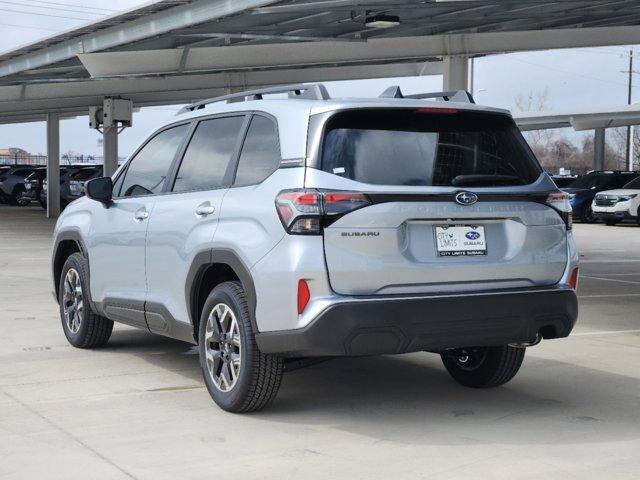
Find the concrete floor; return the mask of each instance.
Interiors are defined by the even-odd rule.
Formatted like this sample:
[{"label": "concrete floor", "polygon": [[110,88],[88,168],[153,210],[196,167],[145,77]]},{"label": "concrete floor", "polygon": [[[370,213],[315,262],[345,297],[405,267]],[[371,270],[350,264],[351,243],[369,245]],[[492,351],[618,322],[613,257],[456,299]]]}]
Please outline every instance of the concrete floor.
[{"label": "concrete floor", "polygon": [[276,402],[267,411],[243,416],[224,413],[213,404],[203,386],[196,356],[191,346],[118,325],[107,348],[94,351],[76,350],[67,344],[59,324],[57,307],[51,296],[49,266],[51,221],[44,220],[41,209],[0,207],[0,471],[0,478],[95,479],[137,479],[214,478],[228,473],[239,479],[426,478],[594,478],[639,478],[640,463],[640,228],[632,226],[575,225],[575,233],[584,258],[579,290],[581,313],[578,327],[569,339],[544,342],[528,351],[521,373],[506,386],[491,390],[464,389],[450,379],[436,355],[418,354],[390,357],[335,360],[287,374]]}]

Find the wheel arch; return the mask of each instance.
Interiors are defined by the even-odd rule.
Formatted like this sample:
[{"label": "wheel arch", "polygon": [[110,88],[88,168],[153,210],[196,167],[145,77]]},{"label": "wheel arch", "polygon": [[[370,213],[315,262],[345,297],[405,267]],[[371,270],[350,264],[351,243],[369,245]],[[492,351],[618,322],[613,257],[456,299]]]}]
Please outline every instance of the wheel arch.
[{"label": "wheel arch", "polygon": [[56,301],[58,301],[59,287],[59,281],[63,266],[68,257],[74,253],[80,253],[87,258],[87,250],[79,232],[73,230],[61,232],[56,236],[52,256],[52,266],[53,290]]},{"label": "wheel arch", "polygon": [[256,306],[256,299],[255,286],[249,269],[236,252],[230,249],[213,249],[200,252],[195,255],[187,276],[185,294],[189,311],[189,317],[193,326],[194,339],[197,343],[199,325],[201,312],[208,295],[217,285],[226,281],[240,281],[245,291],[247,298],[251,324],[256,334],[258,330],[255,316]]}]

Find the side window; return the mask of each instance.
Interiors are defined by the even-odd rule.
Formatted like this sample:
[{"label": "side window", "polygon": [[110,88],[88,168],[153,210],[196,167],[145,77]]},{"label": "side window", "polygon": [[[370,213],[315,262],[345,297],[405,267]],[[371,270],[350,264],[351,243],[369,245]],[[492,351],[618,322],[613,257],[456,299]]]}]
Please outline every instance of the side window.
[{"label": "side window", "polygon": [[244,116],[236,116],[211,119],[200,122],[187,148],[177,174],[173,189],[174,192],[181,192],[199,190],[213,189],[224,186],[230,177],[231,160],[237,144],[239,134],[245,118]]},{"label": "side window", "polygon": [[251,121],[243,147],[239,162],[235,180],[235,185],[247,185],[256,184],[261,182],[278,169],[281,159],[280,155],[278,135],[275,123],[271,120],[262,116],[254,115]]},{"label": "side window", "polygon": [[190,126],[186,124],[165,130],[154,137],[142,148],[132,160],[123,176],[122,184],[118,194],[123,197],[147,195],[161,192],[172,162]]}]

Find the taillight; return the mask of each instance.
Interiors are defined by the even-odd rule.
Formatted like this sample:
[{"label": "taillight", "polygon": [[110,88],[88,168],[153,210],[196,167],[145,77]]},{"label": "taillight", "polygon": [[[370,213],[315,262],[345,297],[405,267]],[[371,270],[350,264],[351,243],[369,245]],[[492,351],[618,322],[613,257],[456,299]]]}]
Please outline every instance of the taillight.
[{"label": "taillight", "polygon": [[305,309],[310,299],[310,291],[307,282],[304,280],[299,280],[298,284],[297,299],[297,311],[300,316]]},{"label": "taillight", "polygon": [[575,267],[571,272],[568,283],[570,288],[574,290],[576,290],[578,285],[578,280],[579,268]]},{"label": "taillight", "polygon": [[365,194],[354,192],[307,190],[300,190],[291,190],[280,192],[276,198],[276,207],[281,220],[287,232],[291,234],[303,234],[316,235],[322,233],[322,228],[327,226],[345,214],[371,204]]},{"label": "taillight", "polygon": [[569,201],[569,194],[562,192],[555,192],[548,195],[545,203],[555,209],[560,215],[566,225],[568,231],[572,229],[572,209],[571,205]]}]

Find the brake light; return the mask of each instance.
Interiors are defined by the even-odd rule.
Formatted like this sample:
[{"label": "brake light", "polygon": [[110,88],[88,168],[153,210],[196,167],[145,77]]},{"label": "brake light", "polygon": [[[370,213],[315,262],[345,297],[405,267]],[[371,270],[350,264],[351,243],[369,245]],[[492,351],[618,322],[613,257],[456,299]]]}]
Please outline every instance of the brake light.
[{"label": "brake light", "polygon": [[292,190],[280,192],[276,198],[276,208],[285,229],[291,234],[305,234],[316,235],[321,234],[322,228],[327,226],[345,214],[371,204],[369,200],[364,194],[356,192],[328,191],[308,190]]},{"label": "brake light", "polygon": [[423,107],[416,110],[419,113],[442,114],[454,114],[458,112],[458,110],[453,108],[447,108],[427,107]]},{"label": "brake light", "polygon": [[574,290],[577,290],[578,282],[579,267],[575,267],[571,272],[569,279],[569,287]]},{"label": "brake light", "polygon": [[572,229],[572,209],[571,205],[569,201],[569,194],[562,192],[555,192],[548,195],[545,203],[556,210],[560,215],[566,225],[568,231]]}]

